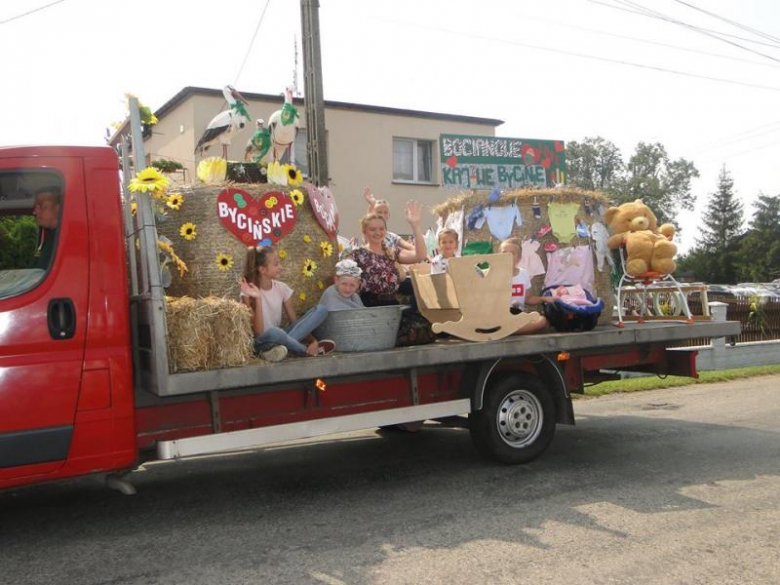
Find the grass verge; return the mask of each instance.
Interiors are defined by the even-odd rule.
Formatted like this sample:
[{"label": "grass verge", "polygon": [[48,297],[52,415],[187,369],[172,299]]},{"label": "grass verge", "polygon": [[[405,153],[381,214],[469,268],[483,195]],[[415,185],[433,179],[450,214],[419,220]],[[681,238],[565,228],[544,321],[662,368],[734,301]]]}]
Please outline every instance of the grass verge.
[{"label": "grass verge", "polygon": [[720,370],[700,372],[698,379],[675,376],[669,376],[663,379],[653,376],[630,378],[620,380],[604,382],[585,388],[585,397],[593,397],[622,392],[632,392],[698,384],[714,383],[765,375],[780,374],[780,365],[767,365],[724,370]]}]

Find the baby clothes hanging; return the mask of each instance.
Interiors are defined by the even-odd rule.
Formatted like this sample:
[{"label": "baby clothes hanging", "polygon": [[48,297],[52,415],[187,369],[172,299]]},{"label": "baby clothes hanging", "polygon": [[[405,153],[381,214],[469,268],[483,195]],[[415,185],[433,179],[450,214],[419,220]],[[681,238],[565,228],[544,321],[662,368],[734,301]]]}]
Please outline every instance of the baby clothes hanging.
[{"label": "baby clothes hanging", "polygon": [[521,254],[520,267],[525,269],[529,274],[531,278],[545,273],[545,269],[541,258],[538,253],[540,242],[536,240],[527,239],[522,242],[521,247]]},{"label": "baby clothes hanging", "polygon": [[499,240],[504,240],[511,236],[514,222],[518,227],[522,227],[522,219],[519,209],[516,204],[506,206],[490,206],[484,210],[484,216],[478,219],[475,225],[480,230],[486,221],[491,234]]},{"label": "baby clothes hanging", "polygon": [[614,268],[614,261],[610,250],[609,250],[607,242],[610,236],[608,230],[605,225],[599,222],[595,222],[591,227],[591,232],[594,245],[598,269],[600,271],[604,271],[605,263],[609,264],[611,268]]},{"label": "baby clothes hanging", "polygon": [[554,236],[561,242],[569,242],[575,235],[575,218],[579,209],[579,203],[563,203],[551,202],[548,206],[548,214],[553,231]]},{"label": "baby clothes hanging", "polygon": [[579,284],[593,294],[593,284],[595,276],[593,262],[593,256],[589,245],[566,247],[547,254],[548,261],[547,272],[545,278],[545,287],[564,285],[572,285]]}]

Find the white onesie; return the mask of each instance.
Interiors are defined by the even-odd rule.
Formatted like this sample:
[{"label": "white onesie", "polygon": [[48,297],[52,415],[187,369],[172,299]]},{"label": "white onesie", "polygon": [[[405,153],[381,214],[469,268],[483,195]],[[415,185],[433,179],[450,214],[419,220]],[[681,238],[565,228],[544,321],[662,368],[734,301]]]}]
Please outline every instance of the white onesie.
[{"label": "white onesie", "polygon": [[509,238],[512,233],[514,222],[518,227],[522,227],[522,218],[516,203],[508,206],[490,206],[484,209],[483,216],[478,219],[475,225],[477,229],[482,229],[486,220],[489,228],[492,235],[498,239],[503,240]]},{"label": "white onesie", "polygon": [[611,252],[608,247],[609,232],[605,225],[599,222],[594,222],[591,227],[591,236],[594,242],[595,251],[597,262],[598,270],[603,272],[605,265],[605,261],[614,269],[614,261]]}]

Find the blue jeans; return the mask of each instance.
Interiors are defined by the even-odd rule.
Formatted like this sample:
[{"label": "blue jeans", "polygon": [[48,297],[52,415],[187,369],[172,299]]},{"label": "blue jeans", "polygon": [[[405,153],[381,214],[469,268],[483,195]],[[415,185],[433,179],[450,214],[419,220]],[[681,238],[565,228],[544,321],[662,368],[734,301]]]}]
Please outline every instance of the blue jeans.
[{"label": "blue jeans", "polygon": [[265,330],[262,334],[255,336],[254,343],[255,351],[259,353],[267,350],[276,345],[283,345],[294,354],[305,355],[308,347],[300,342],[305,338],[325,320],[329,312],[322,304],[313,307],[292,324],[285,329],[277,327],[271,327]]}]

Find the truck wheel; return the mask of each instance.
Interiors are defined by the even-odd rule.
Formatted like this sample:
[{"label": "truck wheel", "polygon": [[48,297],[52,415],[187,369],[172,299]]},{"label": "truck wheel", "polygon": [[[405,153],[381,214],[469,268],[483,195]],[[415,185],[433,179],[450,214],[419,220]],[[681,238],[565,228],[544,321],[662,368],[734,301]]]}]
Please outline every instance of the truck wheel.
[{"label": "truck wheel", "polygon": [[507,464],[518,464],[530,462],[537,457],[546,449],[554,436],[556,416],[554,400],[539,378],[529,375],[511,375],[497,380],[487,388],[482,409],[469,414],[469,426],[472,439],[475,445],[482,454]]}]

